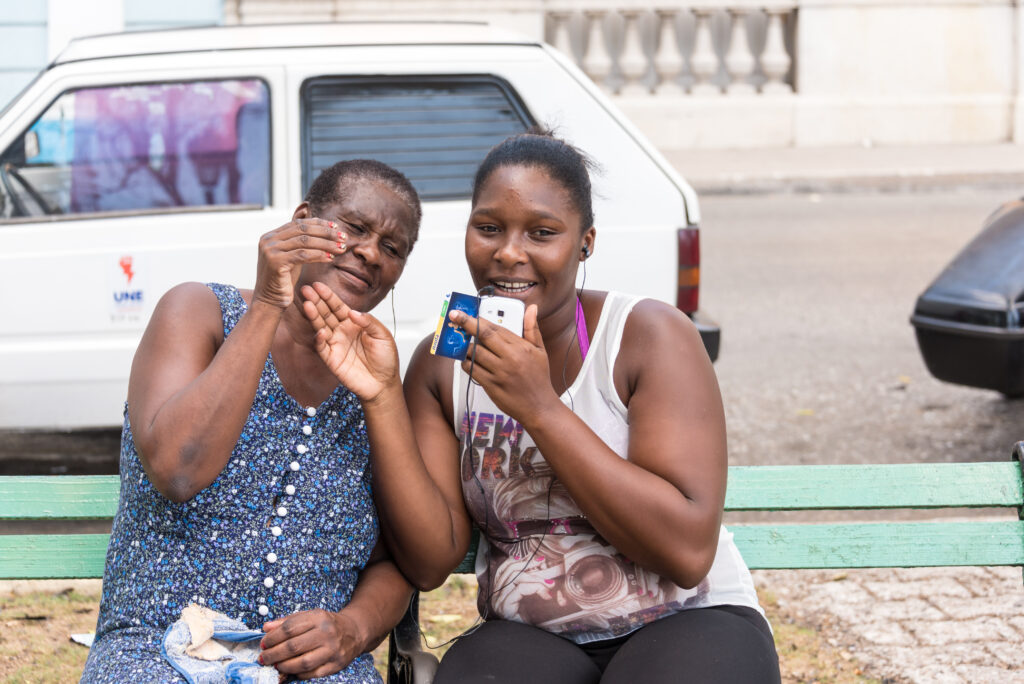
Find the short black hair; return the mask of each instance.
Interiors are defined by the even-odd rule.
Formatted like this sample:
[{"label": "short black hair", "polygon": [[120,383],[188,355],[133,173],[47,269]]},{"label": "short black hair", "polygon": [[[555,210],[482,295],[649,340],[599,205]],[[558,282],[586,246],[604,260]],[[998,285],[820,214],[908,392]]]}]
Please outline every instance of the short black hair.
[{"label": "short black hair", "polygon": [[383,183],[404,201],[412,213],[414,222],[410,234],[410,250],[417,240],[422,214],[421,203],[417,192],[406,176],[392,167],[380,161],[369,159],[354,159],[340,161],[322,171],[312,183],[304,198],[315,214],[322,212],[327,206],[344,200],[346,196],[346,186],[351,182],[370,181]]},{"label": "short black hair", "polygon": [[503,167],[518,166],[541,168],[566,190],[572,203],[581,216],[581,232],[585,231],[594,224],[592,201],[592,189],[589,171],[596,168],[596,164],[581,150],[557,137],[548,129],[534,128],[527,132],[507,138],[490,150],[478,169],[474,179],[472,200],[475,205],[483,185],[496,169]]}]

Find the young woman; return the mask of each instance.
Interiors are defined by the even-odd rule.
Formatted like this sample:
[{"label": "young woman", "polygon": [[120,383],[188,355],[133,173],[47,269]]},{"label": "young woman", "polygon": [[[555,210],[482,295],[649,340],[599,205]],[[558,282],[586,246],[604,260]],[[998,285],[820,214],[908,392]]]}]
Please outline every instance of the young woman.
[{"label": "young woman", "polygon": [[577,270],[596,249],[587,160],[575,148],[548,135],[524,134],[494,147],[477,172],[465,244],[466,258],[475,286],[527,304],[523,337],[458,312],[451,319],[476,339],[475,351],[460,365],[429,353],[430,339],[419,345],[401,392],[385,329],[368,317],[353,313],[325,289],[305,305],[318,333],[317,346],[328,365],[360,378],[373,452],[375,495],[397,565],[423,590],[437,586],[466,553],[472,523],[482,530],[477,565],[480,613],[486,622],[460,638],[442,660],[435,682],[676,682],[779,682],[778,664],[770,629],[759,607],[750,575],[721,520],[727,473],[724,414],[714,372],[693,324],[679,311],[661,302],[620,294],[576,289]]},{"label": "young woman", "polygon": [[418,234],[421,204],[407,178],[379,161],[343,161],[321,173],[289,222],[261,237],[254,290],[187,282],[172,289],[159,301],[134,358],[128,391],[120,460],[121,494],[108,551],[96,637],[81,682],[185,682],[162,654],[163,634],[189,604],[198,603],[267,632],[260,661],[284,674],[325,682],[380,682],[369,654],[404,613],[412,590],[378,543],[378,526],[370,489],[369,445],[358,400],[321,361],[298,292],[313,282],[354,308],[368,311],[386,296],[399,277]]}]

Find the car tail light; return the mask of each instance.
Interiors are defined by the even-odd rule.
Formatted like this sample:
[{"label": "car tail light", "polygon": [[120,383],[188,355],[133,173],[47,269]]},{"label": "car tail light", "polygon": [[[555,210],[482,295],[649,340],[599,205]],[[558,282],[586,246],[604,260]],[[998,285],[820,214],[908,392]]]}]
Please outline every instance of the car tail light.
[{"label": "car tail light", "polygon": [[700,276],[700,262],[699,231],[697,227],[678,228],[678,282],[676,302],[676,306],[685,313],[691,314],[697,311],[698,307]]}]

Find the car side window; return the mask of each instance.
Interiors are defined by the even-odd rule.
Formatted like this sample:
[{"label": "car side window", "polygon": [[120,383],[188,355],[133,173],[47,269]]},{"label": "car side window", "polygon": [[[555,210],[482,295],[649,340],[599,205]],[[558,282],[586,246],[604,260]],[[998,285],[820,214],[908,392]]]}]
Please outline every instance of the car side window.
[{"label": "car side window", "polygon": [[470,197],[474,172],[490,148],[508,136],[524,132],[535,122],[510,84],[498,77],[471,75],[431,76],[403,77],[319,77],[306,81],[302,86],[303,156],[303,189],[325,168],[343,159],[372,158],[394,166],[408,177],[424,200],[461,199]]},{"label": "car side window", "polygon": [[266,84],[257,79],[122,85],[71,90],[62,93],[17,141],[0,154],[0,221],[48,216],[69,216],[113,212],[133,213],[226,205],[268,205],[269,201],[270,156],[269,96]]}]

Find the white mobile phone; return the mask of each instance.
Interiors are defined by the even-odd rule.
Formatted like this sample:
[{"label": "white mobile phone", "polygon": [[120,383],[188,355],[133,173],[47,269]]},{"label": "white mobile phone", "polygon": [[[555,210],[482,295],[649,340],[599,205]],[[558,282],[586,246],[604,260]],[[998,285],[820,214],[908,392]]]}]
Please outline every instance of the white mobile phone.
[{"label": "white mobile phone", "polygon": [[520,336],[523,334],[525,306],[521,300],[498,296],[481,297],[479,312],[480,318],[501,326]]}]

